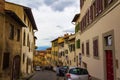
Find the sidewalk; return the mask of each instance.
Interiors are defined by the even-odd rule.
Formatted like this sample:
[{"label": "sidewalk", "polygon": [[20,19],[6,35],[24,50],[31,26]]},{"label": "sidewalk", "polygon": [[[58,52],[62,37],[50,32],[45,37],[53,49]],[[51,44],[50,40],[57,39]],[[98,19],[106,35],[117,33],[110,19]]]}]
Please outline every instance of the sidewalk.
[{"label": "sidewalk", "polygon": [[30,74],[25,74],[24,76],[20,77],[21,78],[17,80],[29,80],[33,75],[34,77],[35,72],[34,72]]}]

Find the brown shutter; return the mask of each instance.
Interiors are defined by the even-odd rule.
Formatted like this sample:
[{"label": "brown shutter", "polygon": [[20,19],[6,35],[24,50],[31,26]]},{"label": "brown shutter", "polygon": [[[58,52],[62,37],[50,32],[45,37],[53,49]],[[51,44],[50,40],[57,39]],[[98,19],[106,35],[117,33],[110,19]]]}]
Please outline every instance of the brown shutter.
[{"label": "brown shutter", "polygon": [[97,39],[93,41],[93,52],[94,56],[98,57],[98,40]]},{"label": "brown shutter", "polygon": [[90,22],[94,21],[93,20],[93,5],[91,5],[90,10]]},{"label": "brown shutter", "polygon": [[82,43],[82,54],[84,54],[84,43]]}]

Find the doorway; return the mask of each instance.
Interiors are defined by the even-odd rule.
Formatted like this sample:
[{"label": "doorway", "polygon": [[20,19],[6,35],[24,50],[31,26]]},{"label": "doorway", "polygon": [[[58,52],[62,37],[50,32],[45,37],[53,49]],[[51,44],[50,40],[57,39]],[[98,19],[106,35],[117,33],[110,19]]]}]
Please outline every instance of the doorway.
[{"label": "doorway", "polygon": [[113,57],[112,50],[106,50],[106,76],[107,80],[114,80],[114,75],[113,62]]},{"label": "doorway", "polygon": [[12,80],[17,80],[19,78],[20,74],[20,56],[18,55],[14,57],[13,61],[12,74]]}]

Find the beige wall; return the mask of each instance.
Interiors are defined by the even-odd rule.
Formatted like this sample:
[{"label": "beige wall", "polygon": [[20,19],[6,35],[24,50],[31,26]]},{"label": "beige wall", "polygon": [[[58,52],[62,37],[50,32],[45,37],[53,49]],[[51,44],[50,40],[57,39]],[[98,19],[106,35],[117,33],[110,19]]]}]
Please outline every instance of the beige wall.
[{"label": "beige wall", "polygon": [[[88,27],[85,31],[80,34],[80,37],[81,43],[84,42],[85,51],[84,51],[86,55],[86,41],[89,40],[90,48],[90,56],[88,57],[85,55],[83,55],[82,60],[83,62],[87,63],[88,70],[92,76],[93,76],[99,79],[104,80],[105,80],[105,75],[106,71],[105,70],[105,66],[106,64],[104,62],[105,58],[104,60],[105,55],[104,57],[103,41],[103,34],[108,32],[112,30],[114,31],[114,49],[113,47],[114,63],[114,77],[116,76],[116,80],[117,80],[117,78],[120,78],[120,66],[117,70],[116,68],[115,61],[117,58],[119,67],[120,65],[120,61],[119,57],[120,57],[119,51],[120,52],[119,48],[120,46],[119,42],[120,40],[120,36],[119,38],[120,31],[119,33],[120,29],[119,27],[120,25],[120,13],[119,15],[120,10],[120,1],[118,0],[119,1],[115,4],[119,3],[117,6],[109,8],[109,10],[107,10],[101,15],[90,25]],[[99,57],[98,59],[94,58],[93,53],[93,38],[96,38],[94,37],[98,37],[99,53]],[[82,16],[83,15],[85,11],[84,12],[85,8],[81,14],[81,18]],[[88,7],[87,3],[84,4],[86,4],[86,8]]]}]

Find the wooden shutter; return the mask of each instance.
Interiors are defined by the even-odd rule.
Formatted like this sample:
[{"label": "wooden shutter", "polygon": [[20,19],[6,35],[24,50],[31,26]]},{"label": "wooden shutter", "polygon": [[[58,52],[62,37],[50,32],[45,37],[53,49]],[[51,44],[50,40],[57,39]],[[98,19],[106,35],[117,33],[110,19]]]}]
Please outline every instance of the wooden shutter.
[{"label": "wooden shutter", "polygon": [[82,43],[82,54],[84,54],[84,43]]},{"label": "wooden shutter", "polygon": [[98,57],[98,40],[97,39],[93,41],[93,52],[94,56]]},{"label": "wooden shutter", "polygon": [[86,54],[89,55],[89,42],[87,42],[86,45]]}]

